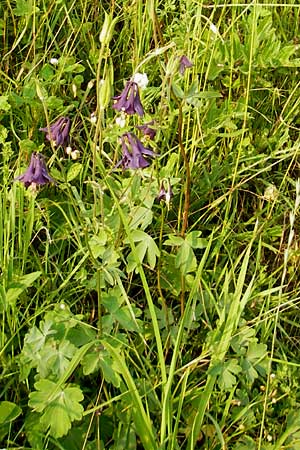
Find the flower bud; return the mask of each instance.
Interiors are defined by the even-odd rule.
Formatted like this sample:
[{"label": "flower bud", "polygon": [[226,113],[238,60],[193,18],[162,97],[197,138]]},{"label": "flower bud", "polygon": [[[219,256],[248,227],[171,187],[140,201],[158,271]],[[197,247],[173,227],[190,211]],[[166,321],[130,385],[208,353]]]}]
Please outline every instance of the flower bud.
[{"label": "flower bud", "polygon": [[116,22],[117,22],[118,18],[112,19],[112,15],[105,13],[105,18],[103,26],[100,35],[99,39],[101,43],[101,44],[106,45],[108,46],[111,40]]}]

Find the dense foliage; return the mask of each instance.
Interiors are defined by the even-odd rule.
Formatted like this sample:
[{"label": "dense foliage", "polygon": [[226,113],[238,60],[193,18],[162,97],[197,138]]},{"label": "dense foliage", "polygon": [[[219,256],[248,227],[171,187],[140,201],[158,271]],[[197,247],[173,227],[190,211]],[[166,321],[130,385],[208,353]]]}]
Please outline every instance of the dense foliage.
[{"label": "dense foliage", "polygon": [[63,450],[122,449],[171,450],[175,449],[296,450],[300,448],[299,303],[299,217],[300,195],[299,161],[299,124],[300,8],[296,2],[244,2],[154,0],[76,1],[1,0],[0,131],[1,160],[0,217],[0,273],[1,350],[0,443],[5,449]]}]

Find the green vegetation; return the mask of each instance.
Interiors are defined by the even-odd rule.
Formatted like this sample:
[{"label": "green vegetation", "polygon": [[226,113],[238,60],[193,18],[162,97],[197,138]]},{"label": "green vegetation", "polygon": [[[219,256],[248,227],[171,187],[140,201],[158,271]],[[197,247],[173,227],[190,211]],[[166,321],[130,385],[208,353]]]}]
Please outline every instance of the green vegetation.
[{"label": "green vegetation", "polygon": [[261,450],[300,449],[299,293],[300,119],[299,115],[300,7],[297,2],[168,1],[19,0],[1,1],[0,130],[1,161],[0,214],[0,301],[1,323],[0,442],[3,449],[62,450],[193,450]]}]

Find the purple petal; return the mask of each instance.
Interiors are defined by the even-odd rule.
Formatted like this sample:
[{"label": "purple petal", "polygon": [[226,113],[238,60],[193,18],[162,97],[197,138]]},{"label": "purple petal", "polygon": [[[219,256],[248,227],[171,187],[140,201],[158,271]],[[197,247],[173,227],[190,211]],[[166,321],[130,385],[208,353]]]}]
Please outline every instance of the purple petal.
[{"label": "purple petal", "polygon": [[33,184],[39,185],[43,185],[54,181],[50,175],[48,174],[44,159],[39,153],[33,152],[31,156],[30,164],[26,172],[15,178],[14,182],[17,180],[23,182],[26,188]]},{"label": "purple petal", "polygon": [[193,64],[184,54],[183,57],[182,55],[179,62],[180,64],[179,71],[181,75],[185,75],[184,74],[186,68],[190,68],[194,65]]},{"label": "purple petal", "polygon": [[119,111],[123,111],[127,114],[132,115],[136,113],[143,117],[144,111],[141,103],[139,95],[138,86],[134,81],[128,81],[124,89],[120,95],[112,98],[117,101],[112,105],[112,108]]},{"label": "purple petal", "polygon": [[144,135],[149,137],[150,140],[152,140],[155,138],[157,131],[149,126],[150,125],[154,122],[153,121],[147,124],[141,125],[136,126]]},{"label": "purple petal", "polygon": [[41,128],[38,130],[45,132],[46,132],[46,139],[50,141],[54,141],[57,146],[64,146],[68,145],[69,141],[69,134],[71,123],[70,119],[66,117],[62,117],[59,119],[53,124],[48,128],[48,127]]}]

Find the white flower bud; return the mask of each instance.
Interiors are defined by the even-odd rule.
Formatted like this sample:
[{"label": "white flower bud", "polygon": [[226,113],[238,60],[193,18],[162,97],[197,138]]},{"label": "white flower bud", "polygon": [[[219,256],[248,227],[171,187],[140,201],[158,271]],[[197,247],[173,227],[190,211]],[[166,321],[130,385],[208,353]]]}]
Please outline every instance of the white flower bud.
[{"label": "white flower bud", "polygon": [[77,160],[79,158],[80,154],[79,150],[75,150],[71,152],[71,157],[73,160]]},{"label": "white flower bud", "polygon": [[136,83],[140,89],[142,89],[146,88],[149,82],[148,78],[146,73],[137,73],[133,76],[132,81]]},{"label": "white flower bud", "polygon": [[59,61],[57,58],[51,58],[49,62],[51,62],[49,63],[55,66],[58,65]]},{"label": "white flower bud", "polygon": [[92,124],[96,124],[97,122],[97,117],[95,112],[94,111],[91,115],[90,120]]},{"label": "white flower bud", "polygon": [[116,123],[120,128],[124,128],[126,124],[126,120],[124,116],[125,115],[121,115],[121,116],[116,117],[116,120],[115,118]]}]

